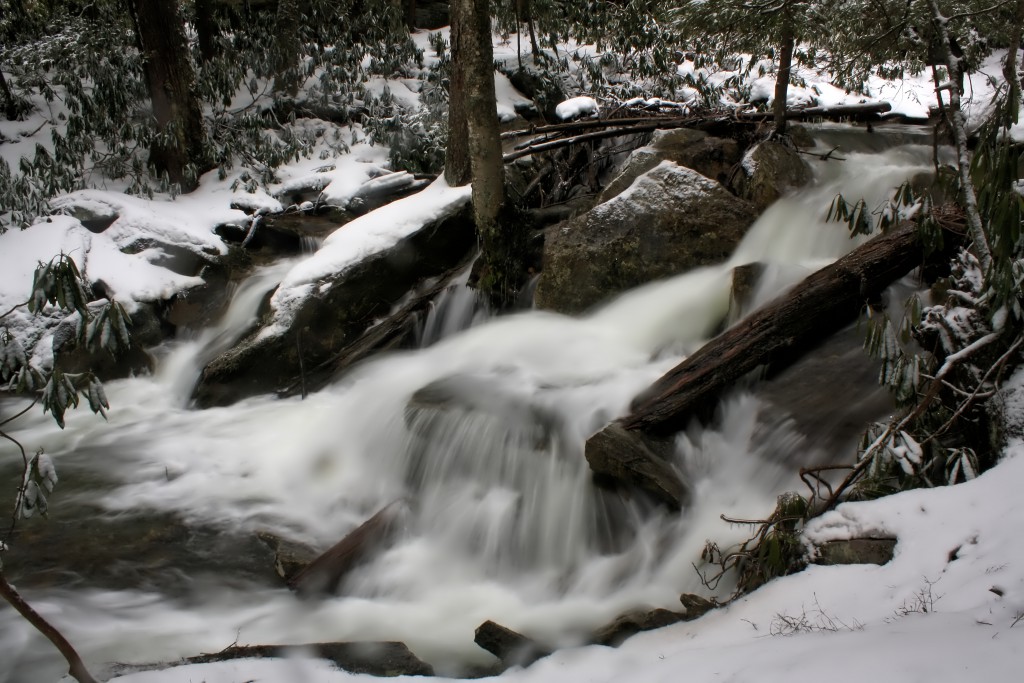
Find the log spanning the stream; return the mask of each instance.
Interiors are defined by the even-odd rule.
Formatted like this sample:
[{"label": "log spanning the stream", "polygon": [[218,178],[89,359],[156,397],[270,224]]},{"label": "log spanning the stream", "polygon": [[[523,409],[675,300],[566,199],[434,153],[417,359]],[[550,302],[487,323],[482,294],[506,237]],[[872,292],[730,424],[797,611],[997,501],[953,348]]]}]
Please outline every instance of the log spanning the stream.
[{"label": "log spanning the stream", "polygon": [[[666,374],[633,400],[631,413],[601,430],[587,441],[585,452],[589,461],[600,452],[602,458],[615,457],[628,463],[634,459],[633,453],[652,440],[662,439],[684,428],[694,414],[709,412],[723,390],[758,367],[788,360],[826,335],[838,330],[856,316],[866,301],[876,296],[890,284],[921,263],[923,252],[914,224],[905,224],[887,234],[873,238],[834,263],[815,272],[788,292],[713,339]],[[609,454],[608,443],[618,446]],[[632,441],[636,446],[621,446]]]},{"label": "log spanning the stream", "polygon": [[[772,118],[772,112],[751,112],[712,111],[698,114],[667,115],[662,113],[645,116],[584,120],[536,127],[503,133],[501,137],[505,140],[534,135],[538,137],[516,144],[513,150],[502,157],[505,163],[536,153],[549,151],[576,144],[608,138],[678,128],[704,129],[731,124],[752,125]],[[834,120],[850,119],[880,121],[882,115],[892,110],[888,102],[879,102],[789,109],[786,113],[786,119],[793,120],[825,119]]]}]

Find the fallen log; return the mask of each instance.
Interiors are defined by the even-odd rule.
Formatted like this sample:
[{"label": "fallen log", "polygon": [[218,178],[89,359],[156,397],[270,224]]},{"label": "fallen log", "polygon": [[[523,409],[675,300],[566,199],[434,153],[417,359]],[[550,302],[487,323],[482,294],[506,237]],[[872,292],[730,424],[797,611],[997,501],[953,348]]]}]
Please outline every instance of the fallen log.
[{"label": "fallen log", "polygon": [[[794,354],[813,345],[816,340],[839,329],[857,315],[866,301],[921,263],[923,254],[915,225],[905,224],[887,234],[874,238],[834,263],[815,272],[778,299],[752,314],[703,346],[634,399],[631,413],[609,427],[650,436],[664,436],[683,429],[693,414],[707,412],[722,391],[757,367],[792,359]],[[599,444],[606,439],[600,432],[588,440],[586,448],[589,454],[592,443]]]},{"label": "fallen log", "polygon": [[[875,103],[862,103],[843,105],[819,106],[812,107],[788,109],[785,114],[786,120],[817,118],[834,119],[854,118],[884,114],[892,110],[889,102],[877,102]],[[737,114],[737,119],[766,120],[773,118],[773,112],[768,111],[764,112],[741,112]]]},{"label": "fallen log", "polygon": [[297,593],[304,596],[311,596],[333,593],[344,576],[356,566],[365,561],[388,540],[394,531],[404,509],[404,501],[395,501],[384,508],[314,560],[307,566],[292,577],[288,582],[289,587]]},{"label": "fallen log", "polygon": [[[541,137],[517,144],[512,152],[504,155],[503,160],[507,163],[531,154],[549,151],[570,145],[624,135],[630,135],[677,128],[707,129],[729,124],[744,124],[749,125],[772,118],[773,112],[751,112],[712,111],[697,115],[668,116],[664,115],[615,119],[597,119],[538,127],[502,134],[507,139],[537,134]],[[891,105],[886,102],[810,107],[786,110],[786,118],[790,120],[821,119],[838,120],[842,119],[881,120],[883,115],[891,110]]]}]

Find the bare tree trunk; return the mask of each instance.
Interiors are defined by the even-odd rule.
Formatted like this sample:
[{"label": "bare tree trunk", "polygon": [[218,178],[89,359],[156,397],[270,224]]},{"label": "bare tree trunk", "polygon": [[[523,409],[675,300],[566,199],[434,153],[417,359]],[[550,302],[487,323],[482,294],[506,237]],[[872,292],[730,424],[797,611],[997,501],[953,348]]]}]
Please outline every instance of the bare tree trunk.
[{"label": "bare tree trunk", "polygon": [[195,18],[195,26],[201,58],[204,63],[210,61],[217,56],[217,36],[219,31],[215,15],[214,0],[195,0],[194,6]]},{"label": "bare tree trunk", "polygon": [[451,35],[451,56],[449,88],[448,139],[445,155],[445,178],[449,185],[454,186],[464,185],[471,180],[471,167],[469,150],[465,91],[466,85],[466,59],[463,54],[466,49],[463,45],[466,31],[464,12],[465,0],[452,0],[450,7]]},{"label": "bare tree trunk", "polygon": [[954,55],[946,19],[942,14],[937,0],[927,0],[936,34],[938,55],[948,68],[947,82],[943,84],[936,84],[937,94],[941,100],[941,89],[949,90],[950,104],[948,114],[949,124],[952,131],[956,150],[962,208],[965,214],[969,236],[973,243],[981,266],[987,277],[992,267],[992,254],[978,206],[976,192],[971,178],[965,116],[961,108],[961,90],[956,84],[962,82],[963,74],[960,59]]},{"label": "bare tree trunk", "polygon": [[80,683],[97,683],[74,648],[61,633],[26,602],[0,571],[0,595],[23,617],[58,649],[69,665],[69,674]]},{"label": "bare tree trunk", "polygon": [[[472,198],[474,219],[481,248],[481,256],[476,265],[477,286],[497,308],[506,308],[514,303],[522,280],[526,246],[525,227],[511,217],[511,209],[506,204],[504,185],[504,167],[496,105],[491,24],[488,0],[453,0],[453,60],[461,63],[463,83],[461,97],[465,112],[472,183]],[[461,98],[453,88],[452,102]]]},{"label": "bare tree trunk", "polygon": [[504,202],[504,175],[499,124],[496,108],[489,0],[453,0],[453,5],[462,5],[460,14],[466,28],[461,32],[460,57],[465,63],[464,93],[470,158],[472,174],[474,216],[480,231],[495,227],[500,210]]},{"label": "bare tree trunk", "polygon": [[535,25],[533,17],[531,0],[523,0],[526,18],[531,44],[531,49],[532,53],[535,58],[540,57],[541,53],[537,39],[535,29]]},{"label": "bare tree trunk", "polygon": [[792,28],[792,22],[787,20],[781,39],[780,52],[773,106],[774,134],[778,136],[785,134],[787,122],[786,115],[786,109],[793,54],[795,45],[795,35]]},{"label": "bare tree trunk", "polygon": [[10,88],[5,76],[2,71],[2,67],[0,67],[0,96],[3,100],[3,107],[6,119],[10,121],[16,120],[18,116],[18,107],[13,93]]},{"label": "bare tree trunk", "polygon": [[1009,88],[1007,96],[1013,123],[1017,121],[1021,95],[1021,81],[1018,69],[1018,54],[1024,30],[1024,0],[1016,0],[1016,10],[1014,20],[1010,30],[1008,50],[1003,69],[1003,74]]},{"label": "bare tree trunk", "polygon": [[279,0],[275,20],[275,31],[274,67],[275,75],[274,90],[295,97],[298,93],[300,84],[299,67],[299,61],[300,43],[299,39],[300,21],[299,17],[300,11],[298,0]]},{"label": "bare tree trunk", "polygon": [[209,168],[205,145],[205,132],[200,104],[195,88],[195,73],[188,52],[183,23],[177,3],[172,1],[131,0],[130,5],[143,58],[146,77],[159,137],[150,150],[150,162],[159,173],[166,173],[171,182],[179,185],[184,193],[197,188],[199,174]]},{"label": "bare tree trunk", "polygon": [[415,30],[416,14],[416,0],[403,0],[403,16],[406,27],[410,30]]}]

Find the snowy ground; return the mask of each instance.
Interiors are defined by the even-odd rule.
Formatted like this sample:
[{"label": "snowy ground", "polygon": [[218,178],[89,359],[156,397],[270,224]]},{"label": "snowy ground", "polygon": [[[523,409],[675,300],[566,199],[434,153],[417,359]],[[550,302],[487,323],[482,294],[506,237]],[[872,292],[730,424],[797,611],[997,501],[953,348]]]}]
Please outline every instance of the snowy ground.
[{"label": "snowy ground", "polygon": [[[975,481],[949,488],[908,492],[870,503],[846,504],[812,524],[807,537],[821,541],[879,532],[899,538],[895,560],[884,566],[816,567],[772,583],[732,605],[691,622],[640,635],[615,650],[597,646],[563,650],[525,670],[507,671],[503,680],[543,683],[550,681],[756,681],[766,683],[824,678],[835,683],[872,679],[937,683],[971,680],[1010,681],[1024,660],[1024,546],[1016,536],[1024,524],[1024,442],[1009,443],[1002,463]],[[237,193],[211,175],[194,194],[176,199],[143,200],[107,190],[92,190],[58,201],[114,205],[122,217],[101,236],[89,232],[75,219],[66,215],[0,236],[0,310],[5,310],[27,298],[34,264],[62,250],[85,259],[91,276],[105,280],[123,303],[161,299],[196,282],[161,267],[159,247],[128,256],[119,249],[142,235],[210,253],[225,249],[211,229],[219,222],[243,219],[242,212],[228,208]],[[298,659],[219,663],[132,674],[118,679],[127,683],[275,681],[335,682],[367,678],[334,670],[322,662]],[[386,150],[359,142],[359,129],[337,131],[354,142],[351,153],[328,164],[315,156],[281,170],[280,192],[318,176],[331,200],[340,203],[386,171]],[[348,224],[346,237],[329,240],[318,260],[300,266],[291,278],[302,286],[323,274],[322,267],[350,263],[352,255],[385,247],[405,234],[409,223],[390,220],[394,233],[381,233],[381,221],[366,220],[366,240],[358,239],[361,224]],[[870,84],[871,98],[891,102],[895,111],[914,116],[925,116],[935,97],[925,77],[900,82],[880,81]],[[49,137],[35,119],[18,123],[0,122],[0,133],[13,142],[0,145],[0,152],[14,168],[19,157]],[[808,85],[790,90],[792,103],[837,104],[865,99],[839,91],[815,74],[803,74]],[[971,118],[979,121],[993,90],[988,74],[998,74],[997,54],[970,80]],[[465,191],[436,187],[402,207],[425,216],[465,199]],[[523,98],[499,78],[499,109],[505,118]],[[279,200],[262,191],[249,197],[250,204],[281,209]],[[751,84],[752,94],[774,92],[774,79],[764,76]],[[5,323],[29,324],[20,311]],[[412,103],[417,93],[391,85]],[[47,341],[40,330],[34,338],[44,352]],[[508,47],[498,44],[497,57],[507,57]]]}]

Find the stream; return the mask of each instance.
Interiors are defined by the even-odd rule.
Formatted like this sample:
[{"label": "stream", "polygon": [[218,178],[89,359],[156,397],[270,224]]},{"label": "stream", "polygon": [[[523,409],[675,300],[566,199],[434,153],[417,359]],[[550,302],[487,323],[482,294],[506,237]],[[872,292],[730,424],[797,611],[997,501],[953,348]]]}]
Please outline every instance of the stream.
[{"label": "stream", "polygon": [[[779,492],[802,488],[795,470],[809,463],[850,462],[859,428],[889,409],[853,328],[754,393],[738,390],[726,397],[713,424],[679,434],[674,463],[694,490],[691,506],[678,516],[594,487],[582,450],[587,437],[627,410],[631,398],[717,330],[728,311],[733,267],[755,261],[768,266],[755,295],[755,306],[857,245],[843,224],[823,222],[836,192],[877,205],[905,179],[930,172],[933,150],[923,137],[912,145],[881,129],[872,136],[826,125],[818,133],[822,151],[842,143],[844,161],[812,162],[817,182],[767,209],[728,262],[635,289],[582,318],[532,311],[488,320],[464,286],[447,293],[423,326],[422,348],[378,356],[307,399],[258,397],[225,408],[191,410],[186,399],[203,363],[235,340],[291,263],[265,267],[240,286],[218,328],[163,347],[155,375],[108,383],[109,422],[78,409],[63,431],[37,409],[14,423],[12,434],[31,450],[42,447],[53,456],[61,479],[51,498],[51,518],[26,520],[5,557],[9,576],[36,608],[60,627],[98,675],[112,662],[163,662],[239,644],[399,640],[443,674],[493,661],[473,643],[473,630],[488,618],[549,643],[572,645],[628,609],[645,606],[678,609],[680,592],[706,593],[693,566],[708,538],[724,544],[745,539],[748,530],[728,526],[719,515],[756,519],[769,513]],[[305,602],[289,592],[274,575],[271,556],[255,536],[260,530],[325,549],[394,500],[403,506],[399,532],[388,547],[344,578],[338,597]],[[53,647],[6,606],[0,612],[0,682],[57,680],[66,669]],[[415,392],[438,381],[456,400],[440,411],[409,409]],[[16,477],[13,460],[4,450],[3,481]],[[31,562],[18,560],[19,544],[31,546]],[[22,404],[7,401],[0,415],[9,415]]]}]

